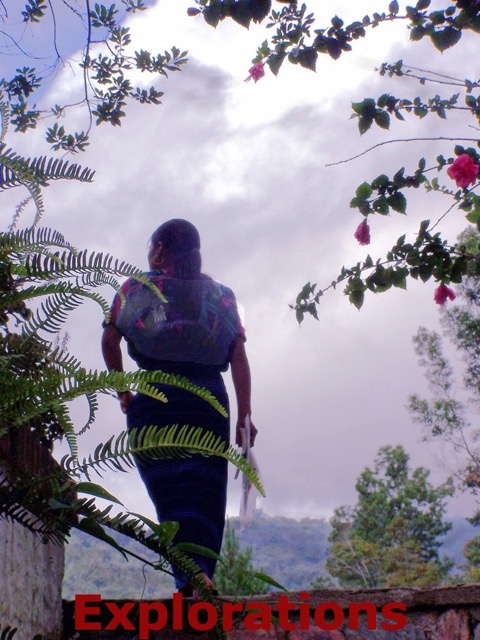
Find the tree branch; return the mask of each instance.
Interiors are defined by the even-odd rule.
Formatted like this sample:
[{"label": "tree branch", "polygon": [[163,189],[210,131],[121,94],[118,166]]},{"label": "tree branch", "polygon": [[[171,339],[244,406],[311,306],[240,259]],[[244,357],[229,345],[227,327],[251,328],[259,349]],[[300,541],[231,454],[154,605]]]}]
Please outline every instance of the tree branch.
[{"label": "tree branch", "polygon": [[90,0],[85,0],[86,4],[87,16],[87,40],[85,48],[84,61],[85,59],[84,72],[83,76],[84,78],[84,83],[85,99],[89,113],[89,126],[87,130],[87,134],[89,133],[92,126],[93,120],[91,106],[88,97],[88,84],[89,80],[88,71],[88,66],[90,62],[90,52],[91,34],[92,30],[90,13]]},{"label": "tree branch", "polygon": [[358,154],[347,159],[331,163],[326,164],[325,167],[334,166],[349,162],[365,155],[375,149],[388,144],[406,142],[433,141],[441,140],[458,142],[458,141],[478,143],[478,138],[473,139],[469,138],[451,137],[446,137],[440,136],[438,137],[428,137],[404,139],[394,139],[378,143]]},{"label": "tree branch", "polygon": [[0,30],[0,34],[10,39],[15,47],[19,50],[22,54],[31,59],[41,60],[48,59],[48,57],[46,56],[36,56],[25,51],[15,39],[8,33],[2,30]]},{"label": "tree branch", "polygon": [[[51,0],[47,0],[51,11],[53,24],[53,42],[54,48],[57,58],[57,63],[62,60],[62,58],[58,50],[57,43],[57,26],[55,12],[52,5]],[[56,67],[56,62],[55,65]]]}]

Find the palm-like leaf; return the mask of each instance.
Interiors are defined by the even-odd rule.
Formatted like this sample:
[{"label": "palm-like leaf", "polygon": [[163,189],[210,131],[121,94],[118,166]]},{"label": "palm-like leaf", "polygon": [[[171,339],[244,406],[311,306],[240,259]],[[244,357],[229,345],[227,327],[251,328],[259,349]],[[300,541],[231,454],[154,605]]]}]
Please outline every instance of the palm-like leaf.
[{"label": "palm-like leaf", "polygon": [[28,183],[45,186],[50,180],[71,179],[83,182],[92,182],[95,172],[88,168],[84,168],[77,164],[72,164],[68,161],[43,156],[31,159],[25,159],[11,149],[7,149],[4,143],[0,147],[0,191]]},{"label": "palm-like leaf", "polygon": [[258,477],[246,460],[244,456],[237,452],[232,446],[228,446],[222,438],[212,432],[202,428],[176,425],[160,428],[154,425],[137,431],[133,430],[129,433],[123,431],[119,436],[110,438],[106,443],[98,445],[93,454],[83,459],[81,463],[74,457],[64,457],[61,464],[69,474],[83,473],[89,477],[90,469],[100,473],[109,469],[125,472],[135,466],[135,458],[142,459],[157,459],[177,457],[189,457],[194,454],[209,455],[215,455],[226,459],[242,471],[252,482],[262,495],[266,495]]},{"label": "palm-like leaf", "polygon": [[59,249],[66,249],[73,252],[75,251],[74,247],[69,243],[59,231],[44,227],[30,227],[26,229],[5,232],[0,234],[0,250],[17,255],[22,254],[36,252],[42,252],[46,247],[49,248],[55,247]]}]

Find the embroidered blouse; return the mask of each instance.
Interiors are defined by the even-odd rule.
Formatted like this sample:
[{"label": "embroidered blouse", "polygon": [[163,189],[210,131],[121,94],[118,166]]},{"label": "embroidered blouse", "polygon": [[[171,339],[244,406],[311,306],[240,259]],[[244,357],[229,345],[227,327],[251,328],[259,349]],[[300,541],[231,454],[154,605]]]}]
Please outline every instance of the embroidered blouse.
[{"label": "embroidered blouse", "polygon": [[134,279],[127,280],[112,302],[110,324],[117,327],[127,341],[130,355],[141,368],[152,369],[155,361],[164,361],[218,366],[222,370],[227,370],[234,342],[240,335],[245,341],[245,333],[239,317],[235,296],[231,290],[207,276],[194,280],[177,279],[157,270],[146,274],[150,280],[164,296],[166,303],[146,285]]}]

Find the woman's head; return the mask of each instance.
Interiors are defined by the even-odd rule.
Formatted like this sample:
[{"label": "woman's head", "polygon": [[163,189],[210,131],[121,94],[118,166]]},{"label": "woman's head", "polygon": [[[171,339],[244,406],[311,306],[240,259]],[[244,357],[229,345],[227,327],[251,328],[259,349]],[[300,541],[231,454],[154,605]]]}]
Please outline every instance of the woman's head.
[{"label": "woman's head", "polygon": [[156,269],[163,267],[172,269],[174,276],[182,278],[199,278],[201,271],[200,238],[198,231],[194,225],[187,220],[179,219],[172,219],[159,226],[151,236],[148,256],[150,267]]}]

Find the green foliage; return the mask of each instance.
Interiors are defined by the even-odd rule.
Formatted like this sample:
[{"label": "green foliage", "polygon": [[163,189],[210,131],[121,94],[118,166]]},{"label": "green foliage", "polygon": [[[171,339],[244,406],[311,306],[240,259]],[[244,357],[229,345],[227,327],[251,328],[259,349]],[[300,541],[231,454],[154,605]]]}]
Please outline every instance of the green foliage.
[{"label": "green foliage", "polygon": [[[348,268],[344,266],[339,275],[330,285],[320,289],[308,282],[301,291],[292,307],[300,324],[306,315],[318,318],[319,297],[338,283],[348,280],[344,292],[358,309],[362,307],[367,289],[379,294],[395,286],[405,289],[409,277],[426,281],[432,278],[443,284],[459,283],[467,272],[467,264],[474,258],[456,245],[442,239],[441,232],[434,232],[435,226],[455,207],[465,212],[467,221],[480,227],[480,197],[474,192],[479,182],[474,176],[467,184],[457,182],[457,188],[452,186],[453,177],[448,177],[448,186],[442,185],[437,176],[430,178],[430,172],[442,173],[461,155],[468,154],[476,166],[480,166],[480,155],[475,147],[464,148],[458,143],[447,160],[441,155],[428,165],[424,157],[419,160],[417,169],[408,176],[402,167],[390,178],[383,174],[359,186],[350,204],[364,216],[387,215],[394,211],[406,215],[408,202],[406,189],[411,188],[440,192],[450,198],[450,206],[434,224],[423,222],[417,237],[406,243],[404,235],[385,256],[374,261],[369,255],[364,262]],[[191,16],[202,14],[206,22],[216,27],[221,20],[232,18],[247,28],[252,20],[263,21],[265,12],[270,12],[265,28],[274,30],[274,35],[262,42],[252,62],[267,65],[276,76],[285,60],[315,71],[318,55],[326,54],[335,59],[352,49],[355,41],[366,36],[368,30],[387,22],[401,20],[407,25],[412,43],[427,38],[439,53],[458,44],[464,31],[480,32],[480,8],[476,3],[460,2],[430,11],[430,0],[418,0],[415,5],[403,7],[395,0],[389,3],[388,12],[375,12],[347,25],[338,15],[332,18],[328,27],[317,28],[316,19],[305,3],[285,2],[280,11],[270,2],[261,3],[262,11],[255,18],[253,6],[258,3],[232,3],[226,0],[197,0],[198,9],[191,9]],[[479,87],[478,81],[464,76],[455,77],[412,67],[400,60],[394,63],[383,62],[378,70],[381,77],[417,79],[421,85],[438,84],[454,87],[455,92],[445,97],[437,93],[426,99],[420,96],[398,97],[386,92],[376,99],[369,97],[352,104],[353,118],[357,120],[360,134],[365,134],[374,124],[384,130],[390,130],[392,116],[404,123],[408,114],[421,119],[435,113],[443,122],[451,111],[461,111],[475,120],[474,130],[480,121],[480,98],[472,92]],[[446,139],[452,142],[477,142],[476,138],[437,137],[407,139],[401,141]],[[238,20],[232,7],[242,4],[242,18]],[[376,146],[401,140],[388,140]],[[407,245],[407,256],[401,244]]]},{"label": "green foliage", "polygon": [[442,239],[440,233],[431,234],[429,219],[421,223],[416,239],[412,243],[406,242],[405,235],[401,236],[383,260],[379,258],[375,263],[369,254],[363,261],[349,268],[342,267],[341,272],[331,284],[323,289],[318,289],[316,284],[307,283],[297,297],[296,304],[289,306],[296,311],[297,320],[300,324],[307,313],[318,319],[317,305],[321,296],[329,289],[341,283],[346,282],[344,293],[349,296],[349,300],[359,309],[363,304],[366,290],[376,293],[381,293],[393,287],[405,289],[407,276],[425,282],[433,278],[446,282],[460,283],[468,264],[473,260],[474,256],[464,245],[450,246]]},{"label": "green foliage", "polygon": [[[332,18],[328,27],[316,28],[316,19],[313,13],[308,13],[308,4],[278,0],[283,5],[281,10],[275,10],[271,0],[232,2],[228,0],[196,0],[198,9],[192,11],[191,15],[201,15],[210,26],[217,27],[220,21],[230,18],[246,28],[253,22],[261,22],[267,19],[266,28],[275,30],[274,34],[260,48],[253,62],[266,62],[276,74],[285,58],[294,64],[298,64],[314,70],[315,66],[312,62],[320,54],[326,54],[334,59],[351,50],[355,41],[366,36],[368,30],[375,28],[382,24],[396,20],[405,21],[410,32],[411,41],[418,41],[425,37],[430,39],[435,48],[441,52],[455,45],[460,41],[463,30],[480,31],[480,12],[477,6],[469,2],[457,2],[455,6],[449,5],[443,10],[428,11],[431,0],[418,0],[414,6],[407,6],[403,10],[396,0],[391,1],[386,12],[375,12],[347,25],[336,15]],[[308,64],[302,64],[302,61],[310,60]]]},{"label": "green foliage", "polygon": [[28,0],[23,10],[19,7],[8,12],[3,8],[2,22],[4,31],[12,44],[12,48],[17,48],[36,65],[43,64],[38,61],[44,59],[39,37],[39,50],[26,54],[20,46],[17,24],[20,17],[28,23],[34,35],[39,30],[46,35],[53,24],[51,35],[55,57],[39,68],[30,66],[16,69],[16,73],[10,78],[0,78],[0,92],[7,107],[9,120],[15,131],[24,133],[37,127],[41,119],[48,115],[57,119],[64,116],[69,109],[84,107],[89,123],[87,130],[70,132],[56,122],[46,129],[45,138],[54,150],[73,152],[83,151],[89,143],[94,117],[96,124],[108,123],[114,126],[120,125],[128,102],[135,101],[145,104],[158,105],[163,94],[155,85],[143,89],[132,84],[135,70],[163,77],[180,69],[187,61],[187,53],[175,47],[157,54],[146,51],[132,51],[132,41],[129,28],[122,25],[126,15],[146,9],[142,0],[119,0],[109,6],[99,3],[92,5],[85,0],[70,8],[79,26],[73,37],[84,38],[80,48],[83,52],[79,65],[83,78],[83,93],[80,99],[70,104],[56,104],[46,110],[40,110],[36,106],[38,95],[48,81],[49,69],[66,60],[57,47],[59,40],[57,31],[63,27],[62,21],[57,19],[58,8],[52,3],[45,3],[40,0]]},{"label": "green foliage", "polygon": [[446,576],[452,564],[439,558],[440,539],[449,531],[451,525],[443,522],[446,496],[452,495],[453,490],[450,482],[436,488],[428,482],[429,471],[422,467],[410,471],[409,456],[401,446],[393,447],[388,446],[380,449],[373,470],[367,467],[358,478],[356,485],[358,501],[355,507],[341,507],[335,510],[335,514],[331,521],[332,529],[329,539],[331,544],[327,567],[331,575],[337,578],[341,587],[425,586],[439,583]]},{"label": "green foliage", "polygon": [[245,551],[241,551],[239,540],[229,521],[227,520],[223,543],[220,557],[220,561],[217,567],[215,577],[215,584],[219,594],[224,595],[240,596],[245,595],[256,595],[267,593],[269,589],[265,582],[258,578],[258,572],[255,571],[252,560],[252,547],[247,547]]},{"label": "green foliage", "polygon": [[[478,443],[479,432],[471,422],[468,415],[478,411],[480,372],[480,269],[478,260],[468,262],[466,277],[458,288],[459,304],[444,311],[441,316],[442,334],[457,350],[463,362],[462,371],[452,365],[445,355],[442,336],[421,326],[413,339],[415,350],[429,384],[431,395],[428,399],[413,395],[409,398],[409,408],[414,420],[423,426],[425,440],[441,440],[450,448],[458,462],[454,472],[459,487],[468,490],[476,495],[480,496],[480,447]],[[459,245],[472,255],[478,256],[480,252],[480,234],[472,229],[467,229],[458,239]],[[475,552],[479,542],[472,541],[466,551],[466,579],[476,580],[478,575],[478,558]],[[474,524],[480,524],[480,509],[469,520]]]},{"label": "green foliage", "polygon": [[463,568],[465,572],[465,577],[466,581],[476,583],[480,581],[480,536],[478,536],[471,540],[465,545],[464,554],[466,562]]}]

